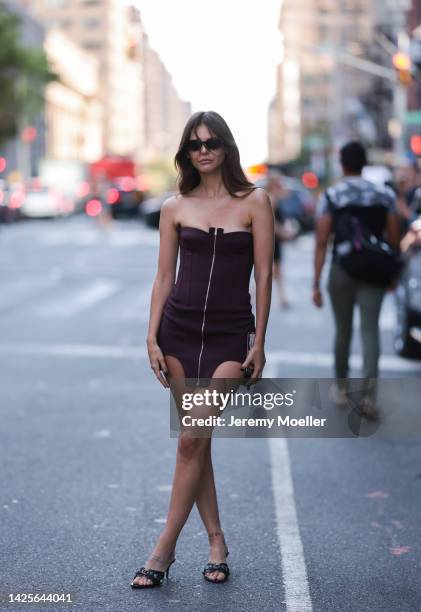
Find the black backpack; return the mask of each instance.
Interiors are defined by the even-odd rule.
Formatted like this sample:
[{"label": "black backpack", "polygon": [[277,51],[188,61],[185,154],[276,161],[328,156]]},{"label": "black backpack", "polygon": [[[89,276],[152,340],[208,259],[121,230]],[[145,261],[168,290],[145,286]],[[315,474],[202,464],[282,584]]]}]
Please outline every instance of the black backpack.
[{"label": "black backpack", "polygon": [[[400,256],[384,238],[378,228],[384,228],[388,211],[382,206],[355,206],[350,205],[342,208],[333,207],[334,227],[335,236],[334,243],[335,261],[354,279],[364,281],[372,285],[388,287],[399,274],[403,264]],[[329,202],[330,198],[326,195]]]}]

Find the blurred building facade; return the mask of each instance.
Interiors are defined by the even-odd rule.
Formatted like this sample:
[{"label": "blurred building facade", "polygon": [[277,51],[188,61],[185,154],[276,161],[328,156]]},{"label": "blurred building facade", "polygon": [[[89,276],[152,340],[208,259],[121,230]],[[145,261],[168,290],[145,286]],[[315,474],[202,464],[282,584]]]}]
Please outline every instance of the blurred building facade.
[{"label": "blurred building facade", "polygon": [[379,149],[391,149],[392,143],[388,130],[388,123],[393,115],[393,84],[391,80],[357,68],[358,61],[368,60],[378,65],[392,68],[393,42],[397,29],[402,26],[410,0],[395,2],[391,0],[284,0],[281,8],[279,26],[283,39],[283,61],[278,68],[276,95],[269,108],[269,160],[273,163],[285,162],[301,156],[313,158],[316,171],[324,175],[323,158],[346,139],[359,138]]},{"label": "blurred building facade", "polygon": [[139,9],[117,0],[19,0],[31,8],[47,27],[64,32],[83,50],[93,56],[98,63],[99,77],[99,91],[103,106],[102,117],[102,154],[129,156],[140,164],[159,155],[172,155],[186,119],[190,111],[190,106],[179,98],[171,79],[157,52],[151,48],[143,26]]},{"label": "blurred building facade", "polygon": [[103,106],[100,95],[99,69],[97,60],[78,46],[60,30],[53,28],[47,32],[44,47],[53,71],[60,76],[59,80],[48,84],[45,91],[45,115],[48,128],[46,136],[46,156],[51,159],[66,160],[79,160],[85,162],[94,162],[102,155]]},{"label": "blurred building facade", "polygon": [[98,63],[100,96],[104,106],[102,117],[102,153],[136,156],[138,147],[143,144],[138,141],[142,133],[140,122],[142,98],[141,86],[142,82],[141,64],[131,50],[134,23],[132,11],[117,0],[83,0],[76,2],[68,0],[22,0],[27,2],[36,15],[41,19],[47,28],[54,28],[66,33],[81,49],[95,58]]},{"label": "blurred building facade", "polygon": [[191,113],[191,103],[181,100],[175,88],[171,77],[157,52],[150,46],[149,38],[144,31],[142,38],[142,48],[144,83],[144,127],[145,159],[150,160],[157,157],[169,155],[173,156],[178,148],[184,126]]},{"label": "blurred building facade", "polygon": [[[421,135],[421,78],[418,77],[413,83],[409,91],[408,108],[408,127],[409,135]],[[421,71],[421,4],[419,0],[412,0],[411,9],[408,14],[408,29],[413,41],[413,58],[419,71]],[[419,76],[421,72],[417,72]]]}]

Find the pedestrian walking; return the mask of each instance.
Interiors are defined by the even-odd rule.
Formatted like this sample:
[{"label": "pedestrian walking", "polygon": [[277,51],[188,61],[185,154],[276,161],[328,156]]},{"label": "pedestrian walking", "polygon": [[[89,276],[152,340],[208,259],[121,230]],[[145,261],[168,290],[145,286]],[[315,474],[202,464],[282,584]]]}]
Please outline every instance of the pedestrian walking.
[{"label": "pedestrian walking", "polygon": [[112,218],[111,207],[108,201],[108,194],[110,183],[105,172],[101,171],[95,178],[92,188],[93,188],[93,197],[97,199],[100,203],[100,212],[98,219],[100,226],[105,229],[110,230],[112,225]]},{"label": "pedestrian walking", "polygon": [[[195,113],[186,124],[175,159],[179,174],[179,193],[163,202],[160,220],[160,246],[157,273],[152,292],[147,346],[151,367],[160,383],[178,395],[186,390],[200,391],[206,387],[205,381],[223,385],[226,380],[246,380],[245,375],[250,372],[249,382],[254,382],[261,377],[265,362],[264,344],[271,297],[274,224],[272,208],[267,193],[249,182],[241,169],[238,149],[228,125],[219,114],[211,111]],[[208,535],[210,550],[209,561],[202,572],[205,579],[215,583],[223,582],[229,577],[229,568],[226,562],[228,551],[220,521],[211,454],[211,432],[207,437],[188,427],[182,427],[179,435],[173,484],[166,525],[145,565],[137,571],[130,586],[137,588],[160,586],[175,557],[176,542],[195,502]],[[256,318],[252,312],[249,290],[250,277],[253,266],[256,285]],[[219,406],[200,406],[200,417],[220,414]],[[178,250],[181,255],[177,279],[174,285]]]},{"label": "pedestrian walking", "polygon": [[281,183],[281,177],[279,173],[271,171],[268,175],[267,180],[266,189],[271,201],[274,214],[275,230],[274,256],[273,267],[273,279],[277,286],[278,296],[280,307],[285,309],[290,307],[291,303],[287,297],[285,289],[283,254],[283,242],[294,239],[297,233],[288,228],[281,206],[281,201],[284,196],[285,191]]},{"label": "pedestrian walking", "polygon": [[367,164],[365,148],[358,142],[350,142],[340,149],[340,160],[344,176],[337,184],[327,189],[320,198],[317,212],[314,268],[313,303],[320,308],[323,303],[320,280],[329,239],[333,235],[332,261],[329,274],[328,287],[335,323],[334,355],[336,383],[331,390],[331,398],[339,405],[348,405],[347,384],[354,305],[358,305],[360,311],[364,385],[360,411],[364,416],[374,419],[379,418],[379,410],[376,404],[376,383],[380,350],[379,319],[382,302],[386,291],[391,288],[399,266],[396,254],[399,249],[399,219],[394,191],[389,187],[378,187],[361,177],[362,168]]}]

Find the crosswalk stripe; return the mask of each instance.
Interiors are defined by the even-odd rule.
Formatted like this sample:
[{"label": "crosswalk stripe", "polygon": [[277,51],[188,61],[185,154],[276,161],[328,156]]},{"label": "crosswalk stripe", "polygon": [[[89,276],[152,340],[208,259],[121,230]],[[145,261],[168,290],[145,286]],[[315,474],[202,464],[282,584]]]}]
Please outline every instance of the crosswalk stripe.
[{"label": "crosswalk stripe", "polygon": [[0,343],[0,353],[5,354],[22,354],[46,356],[53,355],[55,356],[96,358],[127,359],[143,359],[147,357],[147,349],[143,347],[131,346],[90,345],[88,344],[30,344],[8,343]]},{"label": "crosswalk stripe", "polygon": [[[333,354],[329,352],[291,351],[267,351],[266,356],[267,360],[271,367],[271,371],[275,372],[275,367],[283,364],[287,365],[308,366],[324,368],[332,368],[334,363]],[[421,372],[421,361],[410,361],[394,355],[384,355],[380,357],[379,367],[381,371],[412,372]],[[352,368],[360,369],[362,365],[362,357],[359,353],[350,356],[350,364]]]},{"label": "crosswalk stripe", "polygon": [[121,312],[121,318],[125,320],[135,319],[142,322],[147,322],[149,319],[149,310],[152,288],[152,284],[148,284],[142,288],[137,296],[131,301],[128,300],[126,305]]},{"label": "crosswalk stripe", "polygon": [[21,302],[25,299],[35,290],[49,288],[57,284],[58,280],[57,278],[48,277],[46,278],[33,279],[23,278],[6,283],[2,283],[0,297],[0,308],[5,308],[19,304]]},{"label": "crosswalk stripe", "polygon": [[95,228],[81,228],[77,231],[71,232],[67,229],[63,228],[58,228],[41,232],[37,237],[37,241],[39,245],[47,247],[54,246],[66,246],[70,245],[77,246],[108,246],[120,248],[131,247],[140,245],[157,247],[159,244],[159,233],[154,230],[140,227],[135,230],[121,230],[117,229],[103,230]]},{"label": "crosswalk stripe", "polygon": [[[0,343],[0,353],[22,354],[57,355],[70,356],[130,359],[136,358],[143,359],[147,357],[146,347],[140,346],[122,346],[78,344],[35,344],[13,343]],[[320,368],[333,368],[333,357],[331,353],[325,352],[318,352],[266,351],[267,364],[264,371],[264,378],[274,378],[279,377],[279,366],[283,364],[288,365],[321,367]],[[380,358],[380,371],[404,372],[421,372],[421,361],[414,362],[392,355],[385,355]],[[350,364],[353,369],[361,368],[363,356],[356,354],[351,356]]]},{"label": "crosswalk stripe", "polygon": [[56,299],[40,307],[36,311],[37,315],[43,317],[49,317],[68,318],[73,316],[109,297],[115,293],[120,289],[121,285],[115,282],[106,280],[97,280],[92,284],[82,289],[78,289],[72,293]]}]

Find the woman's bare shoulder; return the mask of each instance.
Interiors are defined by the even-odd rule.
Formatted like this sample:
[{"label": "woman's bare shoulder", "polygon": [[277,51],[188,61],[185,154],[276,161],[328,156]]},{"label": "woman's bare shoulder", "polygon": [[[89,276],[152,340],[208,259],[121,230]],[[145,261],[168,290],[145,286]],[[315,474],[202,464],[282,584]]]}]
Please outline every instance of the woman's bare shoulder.
[{"label": "woman's bare shoulder", "polygon": [[260,187],[256,187],[250,190],[245,190],[236,192],[236,197],[241,197],[250,202],[262,202],[266,201],[269,197],[265,189]]},{"label": "woman's bare shoulder", "polygon": [[182,194],[178,193],[174,193],[164,200],[161,206],[161,213],[168,215],[172,215],[179,211],[183,204],[185,198]]},{"label": "woman's bare shoulder", "polygon": [[253,198],[256,203],[270,203],[270,200],[269,196],[267,192],[264,188],[260,187],[256,187],[256,188],[253,192],[252,196]]},{"label": "woman's bare shoulder", "polygon": [[177,193],[173,193],[167,197],[163,202],[161,208],[172,209],[177,207],[180,203],[183,197],[181,194]]},{"label": "woman's bare shoulder", "polygon": [[255,209],[256,207],[260,207],[270,206],[270,199],[268,194],[266,190],[260,187],[256,187],[256,188],[249,192],[243,192],[247,196],[243,199],[249,205],[251,209]]}]

